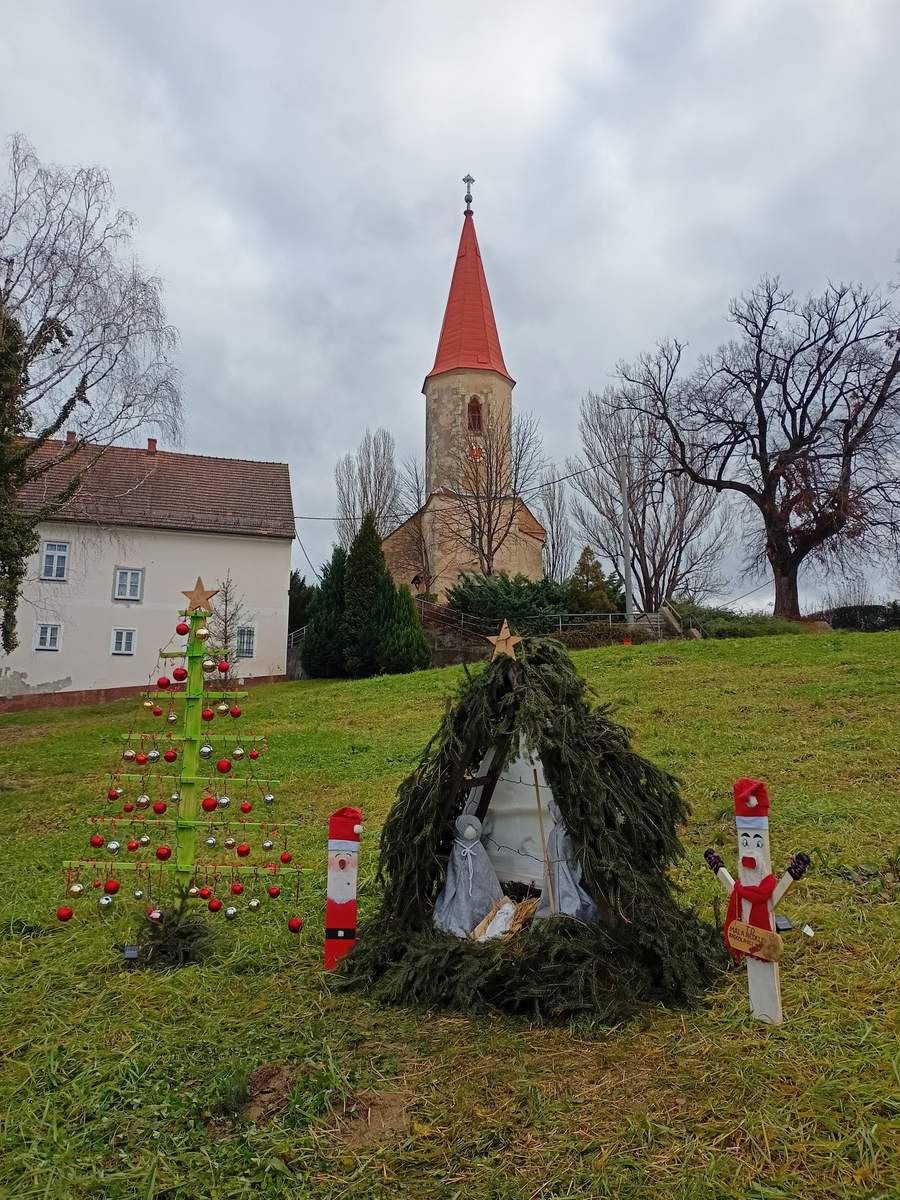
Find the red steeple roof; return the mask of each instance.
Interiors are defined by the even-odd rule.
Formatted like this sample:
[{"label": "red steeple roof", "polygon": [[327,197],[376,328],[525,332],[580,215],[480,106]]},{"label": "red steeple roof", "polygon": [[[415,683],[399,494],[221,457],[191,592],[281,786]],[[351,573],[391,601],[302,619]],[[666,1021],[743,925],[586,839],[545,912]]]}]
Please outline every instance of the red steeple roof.
[{"label": "red steeple roof", "polygon": [[497,372],[514,383],[505,366],[471,211],[466,211],[434,365],[427,378],[462,368],[472,368]]}]

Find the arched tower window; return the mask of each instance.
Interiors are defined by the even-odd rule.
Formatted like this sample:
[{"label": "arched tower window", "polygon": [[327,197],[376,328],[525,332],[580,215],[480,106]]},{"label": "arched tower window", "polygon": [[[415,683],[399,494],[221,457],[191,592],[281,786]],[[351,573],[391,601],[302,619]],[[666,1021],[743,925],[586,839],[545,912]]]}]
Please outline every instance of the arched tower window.
[{"label": "arched tower window", "polygon": [[471,432],[482,432],[483,428],[482,415],[482,403],[477,397],[473,396],[469,400],[467,408],[468,430]]}]

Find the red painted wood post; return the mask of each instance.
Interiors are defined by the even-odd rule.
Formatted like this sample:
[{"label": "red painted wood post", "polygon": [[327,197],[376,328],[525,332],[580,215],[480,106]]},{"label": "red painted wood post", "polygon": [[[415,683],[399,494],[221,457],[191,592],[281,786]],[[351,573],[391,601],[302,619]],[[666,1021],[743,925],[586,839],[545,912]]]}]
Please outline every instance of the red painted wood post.
[{"label": "red painted wood post", "polygon": [[327,892],[325,912],[324,967],[332,970],[356,943],[358,857],[360,836],[362,832],[362,813],[359,808],[347,806],[336,811],[329,817]]}]

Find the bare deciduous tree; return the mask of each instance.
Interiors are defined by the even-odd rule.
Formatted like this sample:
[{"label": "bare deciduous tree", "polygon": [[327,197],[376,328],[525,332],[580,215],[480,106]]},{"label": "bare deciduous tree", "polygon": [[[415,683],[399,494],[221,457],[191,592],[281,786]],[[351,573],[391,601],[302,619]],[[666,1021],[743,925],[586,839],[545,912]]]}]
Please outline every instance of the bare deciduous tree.
[{"label": "bare deciduous tree", "polygon": [[228,672],[218,678],[224,685],[233,686],[241,673],[237,663],[243,655],[239,632],[243,628],[254,628],[256,614],[248,610],[244,595],[239,592],[229,570],[224,580],[218,581],[218,595],[214,598],[213,611],[208,623],[213,644],[224,652],[229,666]]},{"label": "bare deciduous tree", "polygon": [[798,570],[806,560],[830,560],[854,571],[863,559],[882,552],[897,536],[900,523],[900,336],[896,314],[882,297],[859,286],[829,285],[822,295],[799,301],[775,279],[765,278],[749,293],[732,302],[729,314],[739,336],[703,358],[690,374],[681,373],[683,345],[675,340],[663,343],[632,366],[620,367],[622,409],[651,418],[674,470],[713,492],[727,492],[742,498],[755,518],[749,564],[769,563],[775,581],[775,615],[799,617]]},{"label": "bare deciduous tree", "polygon": [[684,475],[670,474],[660,453],[656,423],[642,413],[621,412],[621,396],[612,387],[601,394],[588,393],[582,402],[579,426],[584,458],[570,461],[569,470],[580,472],[573,481],[573,488],[581,497],[571,505],[578,530],[599,556],[621,571],[623,552],[622,495],[619,465],[627,462],[632,570],[642,609],[657,612],[663,602],[679,594],[700,602],[721,587],[719,567],[725,548],[729,522],[728,512],[717,496]]},{"label": "bare deciduous tree", "polygon": [[544,549],[544,565],[546,577],[562,583],[571,573],[574,550],[573,530],[569,517],[569,504],[566,483],[559,478],[555,467],[551,464],[543,473],[539,503],[540,515],[547,534]]},{"label": "bare deciduous tree", "polygon": [[[37,546],[36,524],[52,515],[77,491],[82,479],[107,446],[148,424],[174,439],[180,427],[181,401],[172,356],[178,338],[164,316],[161,280],[144,273],[128,253],[136,222],[129,213],[114,208],[114,193],[107,174],[98,167],[65,168],[41,164],[27,141],[18,135],[11,140],[8,182],[0,197],[0,359],[0,527],[9,533],[0,543],[0,607],[3,611],[3,648],[8,651],[16,645],[15,610],[24,576],[24,563]],[[16,499],[23,487],[42,479],[45,497],[39,512],[24,512]],[[76,438],[47,453],[46,446],[67,426],[75,430]],[[76,470],[54,475],[54,467],[69,461]]]},{"label": "bare deciduous tree", "polygon": [[396,523],[399,510],[399,482],[395,462],[395,443],[392,435],[384,428],[377,429],[374,434],[367,428],[355,455],[347,453],[335,466],[335,479],[337,494],[337,535],[342,546],[347,550],[359,529],[362,517],[368,510],[374,513],[379,535],[384,537]]},{"label": "bare deciduous tree", "polygon": [[493,575],[497,556],[513,531],[526,495],[537,490],[544,465],[538,421],[530,414],[516,414],[510,423],[501,417],[489,416],[481,431],[461,438],[455,450],[447,488],[453,499],[440,509],[442,531],[447,541],[477,561],[479,571],[485,575]]}]

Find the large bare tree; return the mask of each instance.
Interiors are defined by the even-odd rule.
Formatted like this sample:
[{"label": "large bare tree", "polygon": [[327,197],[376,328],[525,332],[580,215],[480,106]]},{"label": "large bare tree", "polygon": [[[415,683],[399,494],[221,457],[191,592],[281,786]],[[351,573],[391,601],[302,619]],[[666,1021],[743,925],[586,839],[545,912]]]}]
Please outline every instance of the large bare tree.
[{"label": "large bare tree", "polygon": [[[37,523],[53,515],[78,489],[84,476],[110,444],[147,425],[174,438],[180,428],[181,402],[173,358],[177,337],[165,316],[160,279],[144,273],[130,254],[136,219],[116,206],[108,174],[98,167],[65,168],[41,163],[26,140],[18,135],[11,140],[8,177],[0,196],[0,608],[2,612],[2,648],[8,652],[16,646],[15,614],[28,558],[38,546]],[[41,509],[25,511],[18,500],[22,487],[41,481],[43,492]],[[56,444],[56,434],[71,427],[76,438]],[[64,461],[70,463],[66,472],[53,472]]]},{"label": "large bare tree", "polygon": [[497,557],[515,528],[526,497],[538,491],[544,465],[539,425],[534,415],[519,413],[509,420],[489,414],[480,431],[460,437],[454,451],[448,474],[448,500],[439,510],[442,533],[447,543],[456,547],[457,552],[475,560],[481,574],[494,574]]},{"label": "large bare tree", "polygon": [[538,508],[546,533],[544,549],[544,565],[546,577],[561,583],[568,578],[572,568],[575,547],[566,484],[552,464],[545,469],[542,477]]},{"label": "large bare tree", "polygon": [[374,513],[377,529],[382,538],[396,525],[399,512],[399,481],[395,461],[395,445],[393,436],[384,428],[377,429],[374,434],[367,428],[355,454],[347,453],[335,465],[335,480],[337,495],[337,535],[342,546],[348,550],[359,529],[363,515],[370,510]]},{"label": "large bare tree", "polygon": [[748,566],[770,565],[775,585],[775,615],[799,617],[798,571],[807,560],[831,561],[851,570],[896,542],[900,520],[900,340],[897,315],[883,297],[858,285],[829,285],[822,294],[799,300],[775,278],[765,278],[749,293],[731,302],[730,319],[737,331],[734,339],[701,359],[693,371],[683,370],[683,343],[666,341],[631,365],[621,366],[620,410],[651,420],[658,435],[658,448],[669,469],[714,493],[728,493],[743,500],[749,537]]},{"label": "large bare tree", "polygon": [[659,434],[654,421],[647,414],[621,411],[622,397],[614,387],[599,394],[589,392],[582,401],[579,426],[582,442],[582,458],[569,461],[569,471],[576,473],[571,485],[579,496],[571,505],[578,531],[599,556],[621,571],[624,553],[622,487],[624,477],[628,491],[632,573],[643,611],[657,612],[664,601],[681,594],[699,602],[721,588],[720,567],[730,522],[726,505],[714,493],[693,482],[687,475],[668,472],[666,457],[659,454]]}]

